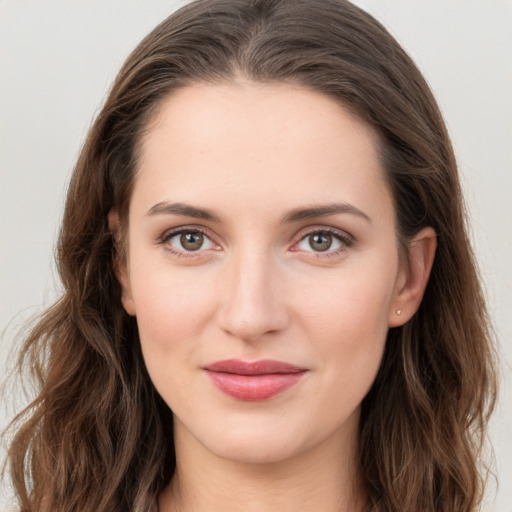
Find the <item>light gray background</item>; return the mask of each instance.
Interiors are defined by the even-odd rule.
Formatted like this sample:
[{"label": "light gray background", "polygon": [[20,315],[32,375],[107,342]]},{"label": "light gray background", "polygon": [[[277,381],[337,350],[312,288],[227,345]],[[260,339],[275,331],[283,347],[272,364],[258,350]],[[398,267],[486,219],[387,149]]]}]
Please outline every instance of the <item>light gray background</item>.
[{"label": "light gray background", "polygon": [[[153,26],[185,1],[159,0],[0,0],[0,334],[0,378],[13,361],[8,355],[16,329],[29,317],[56,296],[58,285],[53,268],[52,257],[67,180],[88,127],[120,65],[131,49]],[[512,146],[512,3],[506,0],[369,0],[357,2],[383,21],[415,59],[430,83],[445,115],[458,156],[468,203],[474,240],[501,346],[502,392],[500,404],[492,425],[492,440],[495,448],[498,491],[490,484],[486,511],[512,512],[512,376]],[[17,397],[9,397],[10,405],[0,410],[0,427],[4,424]],[[7,510],[8,489],[1,490],[0,510]]]}]

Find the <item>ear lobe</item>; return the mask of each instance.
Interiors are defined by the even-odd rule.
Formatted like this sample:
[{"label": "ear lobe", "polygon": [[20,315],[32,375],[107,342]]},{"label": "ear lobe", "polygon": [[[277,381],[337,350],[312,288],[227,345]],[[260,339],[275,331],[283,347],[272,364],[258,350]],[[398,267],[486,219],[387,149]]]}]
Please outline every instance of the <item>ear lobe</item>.
[{"label": "ear lobe", "polygon": [[117,279],[121,286],[121,302],[126,312],[131,316],[135,316],[135,309],[132,296],[130,280],[128,270],[128,264],[124,241],[122,235],[122,231],[119,216],[115,209],[111,209],[108,215],[108,222],[110,231],[113,239],[115,250],[115,254],[113,264],[113,269]]},{"label": "ear lobe", "polygon": [[403,267],[400,271],[397,281],[397,288],[389,316],[388,327],[395,327],[403,325],[413,316],[419,307],[429,278],[434,259],[437,243],[436,234],[433,228],[427,227],[421,230],[409,244],[408,248],[407,261],[403,262]]}]

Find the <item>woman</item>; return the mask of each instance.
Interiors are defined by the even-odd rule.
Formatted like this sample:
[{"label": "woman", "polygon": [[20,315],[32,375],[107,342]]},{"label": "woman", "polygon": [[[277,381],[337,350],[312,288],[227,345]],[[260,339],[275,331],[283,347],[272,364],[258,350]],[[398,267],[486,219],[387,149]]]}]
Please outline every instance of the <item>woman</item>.
[{"label": "woman", "polygon": [[59,245],[59,268],[66,293],[28,336],[24,353],[40,377],[41,394],[22,417],[10,451],[10,466],[22,510],[272,510],[277,509],[475,511],[480,499],[479,451],[495,391],[487,316],[466,235],[456,165],[443,122],[429,89],[414,65],[387,32],[368,15],[345,1],[214,1],[191,3],[157,27],[127,59],[87,139],[70,184]]}]

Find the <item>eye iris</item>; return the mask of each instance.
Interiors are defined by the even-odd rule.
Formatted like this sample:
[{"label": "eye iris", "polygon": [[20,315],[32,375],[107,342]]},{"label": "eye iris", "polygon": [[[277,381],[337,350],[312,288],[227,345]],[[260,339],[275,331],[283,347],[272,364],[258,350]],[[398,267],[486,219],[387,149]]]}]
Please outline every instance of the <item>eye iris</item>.
[{"label": "eye iris", "polygon": [[182,246],[185,250],[191,251],[195,251],[201,248],[203,244],[204,238],[202,233],[198,232],[190,232],[181,234],[180,238],[180,242]]},{"label": "eye iris", "polygon": [[310,235],[309,239],[310,247],[316,251],[322,252],[327,250],[331,247],[332,243],[332,235],[328,234],[320,234],[319,233]]}]

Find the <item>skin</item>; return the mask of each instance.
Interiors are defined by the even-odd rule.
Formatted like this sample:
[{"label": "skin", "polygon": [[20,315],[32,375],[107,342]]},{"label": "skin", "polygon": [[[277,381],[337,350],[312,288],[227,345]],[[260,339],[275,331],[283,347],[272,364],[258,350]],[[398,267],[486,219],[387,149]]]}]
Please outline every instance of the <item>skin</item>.
[{"label": "skin", "polygon": [[[282,84],[257,84],[242,81],[235,84],[195,84],[179,90],[163,102],[142,143],[142,153],[129,210],[125,256],[118,269],[126,312],[137,317],[143,354],[152,382],[173,412],[177,465],[174,479],[160,497],[160,510],[211,511],[356,511],[363,508],[365,493],[357,471],[357,432],[361,402],[375,378],[383,352],[388,328],[407,322],[419,306],[435,252],[435,233],[427,227],[409,245],[409,258],[399,258],[393,204],[378,156],[377,134],[332,99],[301,87]],[[274,358],[309,370],[298,383],[277,396],[261,401],[242,401],[226,395],[214,387],[201,368],[208,363],[233,358],[249,361]],[[348,211],[288,222],[282,220],[292,210],[337,203],[349,204],[360,212]],[[204,244],[197,250],[186,250],[172,230],[184,227],[205,230]],[[204,219],[162,211],[162,204],[178,202],[211,211],[217,219]],[[308,235],[326,229],[335,231],[330,249],[321,252]],[[113,233],[122,232],[115,210],[109,218]]]}]

